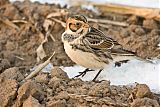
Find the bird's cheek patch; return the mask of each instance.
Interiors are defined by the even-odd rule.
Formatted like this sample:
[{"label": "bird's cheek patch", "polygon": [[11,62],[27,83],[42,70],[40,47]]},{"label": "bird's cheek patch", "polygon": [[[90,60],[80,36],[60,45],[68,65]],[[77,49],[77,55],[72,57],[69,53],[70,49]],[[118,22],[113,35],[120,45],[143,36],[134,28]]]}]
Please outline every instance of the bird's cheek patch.
[{"label": "bird's cheek patch", "polygon": [[73,30],[71,31],[76,32],[78,29],[77,28],[74,24],[70,24],[69,26],[70,30]]}]

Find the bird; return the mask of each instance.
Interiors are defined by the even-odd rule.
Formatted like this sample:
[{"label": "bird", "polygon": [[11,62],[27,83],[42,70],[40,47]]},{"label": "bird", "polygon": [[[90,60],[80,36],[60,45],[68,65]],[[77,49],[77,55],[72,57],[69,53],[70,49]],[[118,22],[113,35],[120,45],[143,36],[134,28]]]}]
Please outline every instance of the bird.
[{"label": "bird", "polygon": [[84,76],[88,71],[100,70],[99,71],[93,79],[92,81],[96,81],[97,78],[101,72],[105,67],[107,65],[111,63],[116,63],[120,64],[124,62],[126,63],[127,62],[130,60],[135,59],[141,59],[141,58],[137,56],[135,52],[130,51],[126,49],[120,44],[117,41],[106,35],[100,30],[93,27],[89,25],[87,18],[83,15],[73,15],[69,17],[66,22],[66,27],[64,32],[61,37],[64,47],[64,49],[66,53],[72,61],[81,66],[85,67],[86,69],[78,75],[74,77]]}]

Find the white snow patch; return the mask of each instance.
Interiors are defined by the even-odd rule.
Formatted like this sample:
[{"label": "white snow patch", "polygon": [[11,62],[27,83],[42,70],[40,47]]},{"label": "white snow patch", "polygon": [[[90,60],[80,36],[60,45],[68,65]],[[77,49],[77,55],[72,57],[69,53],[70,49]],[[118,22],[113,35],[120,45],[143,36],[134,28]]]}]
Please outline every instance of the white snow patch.
[{"label": "white snow patch", "polygon": [[[122,65],[121,67],[115,67],[114,64],[107,66],[101,73],[98,78],[98,80],[110,80],[111,84],[114,85],[127,85],[132,84],[136,82],[144,84],[147,84],[153,92],[160,93],[160,61],[156,64],[147,63],[138,61],[131,61],[127,63]],[[78,75],[78,72],[80,72],[84,70],[86,68],[81,67],[77,65],[76,65],[72,67],[60,67],[67,73],[70,78],[72,78],[77,75]],[[98,71],[89,71],[91,72],[87,72],[87,73],[84,77],[80,78],[85,81],[89,81],[93,79],[94,78]]]},{"label": "white snow patch", "polygon": [[[105,69],[102,71],[97,79],[100,80],[109,80],[111,83],[111,85],[134,85],[135,83],[135,82],[143,84],[147,84],[154,93],[160,94],[160,59],[155,59],[157,60],[153,60],[154,64],[144,62],[135,60],[131,61],[130,61],[127,63],[122,64],[121,67],[115,67],[115,65],[113,64],[107,65]],[[70,78],[72,78],[79,74],[79,72],[83,72],[85,69],[86,68],[76,65],[74,66],[69,67],[65,67],[61,66],[60,69],[61,68],[66,72]],[[94,71],[87,72],[85,76],[80,78],[85,81],[90,81],[94,78],[98,71],[98,70]],[[52,71],[50,70],[54,68],[54,66],[50,63],[41,71],[46,72]],[[34,69],[31,69],[32,71],[36,69],[36,67],[32,68]]]}]

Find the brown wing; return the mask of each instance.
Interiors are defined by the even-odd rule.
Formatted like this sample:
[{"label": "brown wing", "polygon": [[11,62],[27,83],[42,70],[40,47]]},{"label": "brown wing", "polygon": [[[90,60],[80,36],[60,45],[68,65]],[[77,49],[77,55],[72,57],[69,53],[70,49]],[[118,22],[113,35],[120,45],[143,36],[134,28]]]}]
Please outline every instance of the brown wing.
[{"label": "brown wing", "polygon": [[108,37],[105,36],[107,35],[103,35],[105,34],[99,30],[92,27],[91,27],[90,31],[86,34],[85,39],[88,43],[91,48],[96,49],[111,49],[116,45],[121,47],[121,45],[119,43]]},{"label": "brown wing", "polygon": [[121,45],[116,41],[111,38],[107,37],[104,33],[99,30],[92,27],[91,28],[89,32],[85,37],[86,42],[87,42],[91,49],[92,48],[94,50],[98,50],[107,51],[111,54],[118,55],[135,55],[135,53],[127,50],[123,49],[122,45]]}]

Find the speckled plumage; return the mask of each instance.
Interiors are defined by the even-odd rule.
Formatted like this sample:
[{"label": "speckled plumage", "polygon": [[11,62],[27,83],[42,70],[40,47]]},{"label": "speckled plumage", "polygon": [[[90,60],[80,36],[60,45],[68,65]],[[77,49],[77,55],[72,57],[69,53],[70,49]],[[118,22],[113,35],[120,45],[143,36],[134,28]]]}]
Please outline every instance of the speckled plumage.
[{"label": "speckled plumage", "polygon": [[62,40],[64,44],[64,47],[65,51],[67,54],[71,59],[73,61],[79,65],[80,65],[87,68],[94,69],[102,69],[106,66],[105,65],[110,63],[111,62],[115,62],[125,60],[129,60],[136,57],[135,53],[131,52],[127,50],[123,49],[122,45],[121,45],[116,41],[111,38],[107,37],[103,32],[97,29],[90,26],[87,21],[85,17],[81,15],[77,15],[69,18],[68,19],[66,23],[66,29],[64,33],[62,35]]}]

